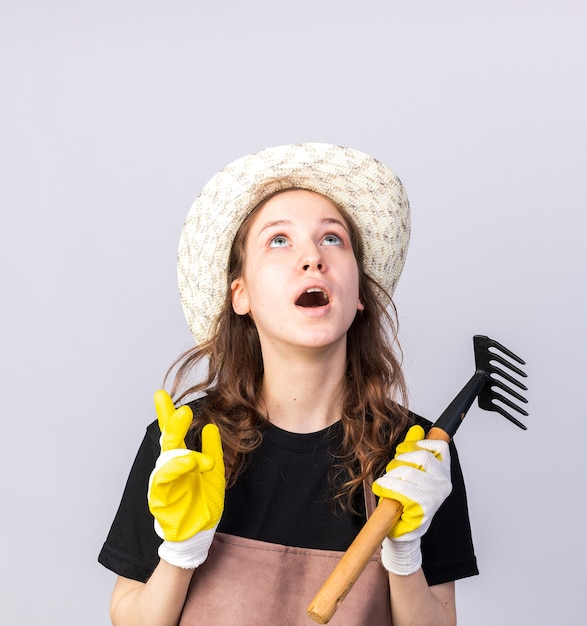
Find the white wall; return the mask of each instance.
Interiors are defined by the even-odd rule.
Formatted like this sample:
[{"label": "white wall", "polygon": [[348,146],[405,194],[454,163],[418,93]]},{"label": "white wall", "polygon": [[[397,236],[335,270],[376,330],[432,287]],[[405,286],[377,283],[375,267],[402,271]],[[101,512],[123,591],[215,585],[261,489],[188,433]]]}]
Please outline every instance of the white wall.
[{"label": "white wall", "polygon": [[2,511],[0,519],[5,577],[0,590],[3,624],[106,626],[113,575],[95,563],[145,425],[153,418],[151,398],[171,360],[190,343],[176,290],[175,257],[180,228],[191,202],[207,179],[228,161],[265,146],[302,141],[324,141],[348,145],[375,155],[400,173],[412,201],[413,235],[409,258],[397,295],[413,409],[434,419],[473,372],[472,334],[489,334],[528,360],[530,412],[526,434],[490,412],[472,409],[456,438],[466,476],[481,576],[457,584],[461,626],[579,624],[580,564],[585,555],[583,462],[586,427],[583,418],[585,286],[587,53],[585,4],[579,0],[404,2],[393,0],[299,0],[295,3],[179,0],[5,1],[0,5],[1,245],[0,371],[3,393]]}]

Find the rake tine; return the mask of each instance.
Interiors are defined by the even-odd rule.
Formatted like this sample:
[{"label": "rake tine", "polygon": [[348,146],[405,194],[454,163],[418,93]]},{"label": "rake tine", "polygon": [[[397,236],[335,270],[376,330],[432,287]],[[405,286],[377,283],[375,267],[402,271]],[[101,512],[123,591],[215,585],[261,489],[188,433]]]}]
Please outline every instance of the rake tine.
[{"label": "rake tine", "polygon": [[[526,365],[525,361],[510,350],[498,342],[487,337],[482,337],[487,341],[488,345],[495,348],[504,353],[512,359],[522,365]],[[522,372],[522,376],[526,377],[526,374]]]},{"label": "rake tine", "polygon": [[[495,404],[494,400],[497,400],[508,406],[510,408],[525,416],[528,416],[528,412],[524,409],[513,402],[507,397],[495,391],[493,391],[491,395],[492,397],[490,402],[493,406],[498,407],[499,405]],[[526,400],[522,398],[523,401],[526,402]]]},{"label": "rake tine", "polygon": [[[527,374],[523,371],[515,366],[505,359],[499,354],[494,351],[489,352],[488,362],[493,360],[498,362],[512,371],[521,377],[526,378]],[[517,357],[516,357],[521,364],[525,364],[526,363]],[[496,370],[499,369],[494,366],[491,366]]]},{"label": "rake tine", "polygon": [[[500,389],[509,394],[521,402],[527,403],[527,399],[518,393],[518,392],[504,384],[503,382],[498,379],[491,376],[488,385],[493,385],[500,388]],[[526,386],[521,385],[522,390],[527,390]]]},{"label": "rake tine", "polygon": [[[527,430],[526,426],[512,415],[506,411],[500,406],[491,402],[489,404],[484,406],[479,405],[486,410],[491,410],[497,412],[523,430]],[[528,413],[512,404],[512,408],[514,408],[527,417]],[[497,398],[509,405],[510,403],[508,402],[498,394],[496,394],[496,398]]]},{"label": "rake tine", "polygon": [[[493,365],[492,370],[493,374],[497,374],[509,382],[513,384],[524,391],[527,391],[528,389],[525,385],[518,380],[513,377],[508,373],[499,368]],[[497,382],[499,379],[493,379]],[[510,392],[514,393],[513,391]]]}]

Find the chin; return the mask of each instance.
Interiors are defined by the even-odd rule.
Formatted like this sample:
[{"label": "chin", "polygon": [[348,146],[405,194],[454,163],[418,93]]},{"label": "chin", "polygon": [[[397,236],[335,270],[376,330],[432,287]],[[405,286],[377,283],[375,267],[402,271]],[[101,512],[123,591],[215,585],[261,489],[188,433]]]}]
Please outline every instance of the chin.
[{"label": "chin", "polygon": [[342,335],[335,335],[331,333],[316,333],[310,336],[307,336],[301,339],[300,343],[310,349],[323,349],[332,347],[333,348],[340,346],[346,346],[346,332]]}]

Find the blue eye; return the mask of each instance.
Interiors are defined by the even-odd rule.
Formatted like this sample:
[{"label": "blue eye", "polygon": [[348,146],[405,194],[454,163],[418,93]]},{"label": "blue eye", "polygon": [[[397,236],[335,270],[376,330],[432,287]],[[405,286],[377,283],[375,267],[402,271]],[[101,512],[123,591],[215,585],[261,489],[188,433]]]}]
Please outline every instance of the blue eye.
[{"label": "blue eye", "polygon": [[342,245],[343,243],[340,237],[335,234],[331,233],[324,237],[323,241],[325,245]]},{"label": "blue eye", "polygon": [[287,245],[288,241],[286,237],[282,235],[275,235],[270,241],[269,246],[272,247],[282,247]]}]

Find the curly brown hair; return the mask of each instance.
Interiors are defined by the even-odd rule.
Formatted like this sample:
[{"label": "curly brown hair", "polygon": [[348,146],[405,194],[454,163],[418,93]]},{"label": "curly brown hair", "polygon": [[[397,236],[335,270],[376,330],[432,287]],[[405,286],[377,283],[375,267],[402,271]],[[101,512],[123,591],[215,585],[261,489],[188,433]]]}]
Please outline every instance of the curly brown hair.
[{"label": "curly brown hair", "polygon": [[[357,314],[347,333],[347,368],[345,377],[341,384],[343,440],[333,467],[335,488],[334,501],[354,511],[354,497],[364,481],[382,472],[389,460],[394,441],[406,428],[409,418],[406,386],[400,363],[401,350],[397,338],[397,313],[392,302],[389,313],[378,297],[383,289],[362,269],[363,248],[359,231],[347,212],[335,205],[347,223],[359,272],[359,297],[365,308]],[[228,487],[232,485],[245,467],[248,454],[260,445],[268,419],[263,413],[262,384],[264,367],[258,333],[250,316],[237,315],[232,308],[231,283],[242,275],[244,269],[246,240],[254,217],[269,199],[285,189],[269,194],[245,219],[234,239],[230,255],[225,300],[208,341],[190,349],[178,357],[167,372],[166,379],[175,371],[171,391],[176,403],[186,402],[195,395],[204,396],[199,410],[193,421],[187,441],[193,445],[204,423],[213,422],[219,427],[223,443]],[[208,368],[197,382],[190,383],[196,370],[207,358]]]}]

